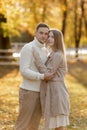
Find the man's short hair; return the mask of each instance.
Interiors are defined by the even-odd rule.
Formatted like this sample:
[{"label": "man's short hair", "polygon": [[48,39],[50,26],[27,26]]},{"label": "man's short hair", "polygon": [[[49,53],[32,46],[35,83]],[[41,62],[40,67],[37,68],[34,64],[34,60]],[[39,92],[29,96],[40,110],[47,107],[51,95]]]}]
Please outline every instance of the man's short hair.
[{"label": "man's short hair", "polygon": [[49,26],[47,24],[43,23],[39,23],[36,27],[36,31],[41,27],[45,27],[49,29]]}]

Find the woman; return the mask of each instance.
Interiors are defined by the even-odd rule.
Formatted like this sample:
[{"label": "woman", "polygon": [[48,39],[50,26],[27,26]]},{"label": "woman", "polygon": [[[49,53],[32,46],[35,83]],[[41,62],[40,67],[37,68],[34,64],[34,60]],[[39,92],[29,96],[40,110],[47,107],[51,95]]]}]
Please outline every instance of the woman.
[{"label": "woman", "polygon": [[49,33],[47,46],[49,46],[50,50],[50,55],[49,55],[47,60],[44,66],[43,62],[42,62],[40,57],[38,53],[38,51],[37,53],[34,47],[33,50],[33,54],[35,59],[35,63],[37,67],[40,72],[45,74],[49,73],[53,73],[54,75],[54,76],[51,80],[45,81],[44,79],[41,83],[41,87],[40,94],[41,101],[42,113],[45,119],[45,127],[46,129],[51,128],[55,128],[55,130],[64,130],[67,125],[69,125],[69,111],[70,109],[69,96],[64,80],[65,75],[67,71],[66,57],[65,54],[64,47],[63,36],[61,32],[62,31],[56,30],[50,30]]}]

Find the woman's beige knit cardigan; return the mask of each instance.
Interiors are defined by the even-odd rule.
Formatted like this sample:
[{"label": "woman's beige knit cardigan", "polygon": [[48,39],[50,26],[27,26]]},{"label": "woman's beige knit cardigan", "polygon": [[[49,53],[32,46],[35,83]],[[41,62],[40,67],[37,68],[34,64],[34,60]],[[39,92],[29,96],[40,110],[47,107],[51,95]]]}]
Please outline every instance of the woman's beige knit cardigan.
[{"label": "woman's beige knit cardigan", "polygon": [[61,52],[52,52],[48,58],[45,65],[42,63],[44,62],[42,62],[40,57],[35,56],[35,63],[41,73],[47,73],[47,72],[51,73],[55,73],[54,78],[47,82],[46,81],[42,81],[41,83],[40,92],[41,106],[42,110],[42,114],[45,118],[46,122],[46,128],[47,130],[49,125],[49,121],[50,117],[52,117],[60,115],[64,115],[68,116],[70,111],[70,105],[69,96],[64,80],[65,75],[67,71],[67,67],[65,59],[62,53],[61,55]]}]

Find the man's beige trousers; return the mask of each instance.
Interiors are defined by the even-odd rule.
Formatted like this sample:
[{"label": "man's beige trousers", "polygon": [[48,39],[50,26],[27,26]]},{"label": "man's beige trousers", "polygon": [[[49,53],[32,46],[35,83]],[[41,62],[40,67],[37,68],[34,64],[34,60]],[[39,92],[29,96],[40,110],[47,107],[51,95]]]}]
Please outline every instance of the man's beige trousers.
[{"label": "man's beige trousers", "polygon": [[40,97],[40,93],[38,92],[30,91],[22,89],[20,89],[19,96],[19,115],[15,125],[15,130],[38,130],[38,129],[40,122],[41,116],[41,112]]}]

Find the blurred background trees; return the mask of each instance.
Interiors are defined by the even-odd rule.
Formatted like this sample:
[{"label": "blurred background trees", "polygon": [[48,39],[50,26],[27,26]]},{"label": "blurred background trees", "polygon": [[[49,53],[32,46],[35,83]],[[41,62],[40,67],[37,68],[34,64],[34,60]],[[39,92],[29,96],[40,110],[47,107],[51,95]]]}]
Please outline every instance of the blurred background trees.
[{"label": "blurred background trees", "polygon": [[76,49],[76,57],[78,57],[78,48],[84,45],[84,46],[87,45],[87,0],[49,0],[51,1],[43,0],[45,1],[39,0],[16,0],[0,0],[0,48],[11,48],[11,43],[17,40],[18,36],[20,40],[18,41],[23,42],[28,42],[32,40],[34,33],[36,25],[40,22],[46,22],[52,28],[56,28],[60,29],[63,33],[65,41],[67,47],[75,47]]}]

